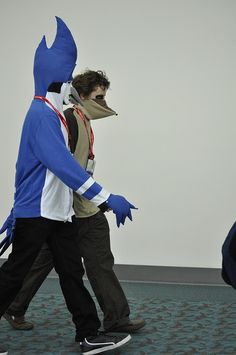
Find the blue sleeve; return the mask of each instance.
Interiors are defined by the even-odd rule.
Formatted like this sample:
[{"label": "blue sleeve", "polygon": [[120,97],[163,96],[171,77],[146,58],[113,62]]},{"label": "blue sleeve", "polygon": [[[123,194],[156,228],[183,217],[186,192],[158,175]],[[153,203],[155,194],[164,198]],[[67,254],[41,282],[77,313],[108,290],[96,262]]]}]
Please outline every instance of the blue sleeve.
[{"label": "blue sleeve", "polygon": [[98,205],[107,200],[110,194],[107,192],[98,184],[94,180],[79,164],[74,158],[67,148],[65,142],[62,131],[61,132],[60,121],[54,112],[45,114],[45,111],[36,130],[35,129],[34,141],[32,141],[32,145],[34,153],[38,160],[68,186],[76,192],[97,204]]}]

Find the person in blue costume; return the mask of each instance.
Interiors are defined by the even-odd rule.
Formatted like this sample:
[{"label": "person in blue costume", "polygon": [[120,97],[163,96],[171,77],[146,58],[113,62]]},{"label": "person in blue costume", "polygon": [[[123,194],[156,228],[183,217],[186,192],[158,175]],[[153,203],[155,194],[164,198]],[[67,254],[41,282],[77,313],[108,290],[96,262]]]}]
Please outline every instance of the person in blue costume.
[{"label": "person in blue costume", "polygon": [[[77,228],[74,222],[73,199],[73,191],[91,201],[97,206],[112,210],[116,217],[117,226],[124,224],[127,217],[132,220],[131,210],[135,207],[122,196],[112,194],[107,191],[93,179],[91,175],[76,162],[69,149],[70,137],[67,124],[63,114],[63,105],[76,62],[77,56],[77,49],[71,33],[66,25],[60,18],[56,17],[57,23],[57,33],[51,48],[47,47],[44,36],[36,51],[34,61],[35,95],[24,121],[16,166],[14,205],[12,210],[1,231],[7,230],[6,246],[12,240],[12,251],[7,260],[0,269],[0,316],[2,316],[16,296],[22,285],[24,278],[29,271],[43,244],[47,242],[53,256],[54,267],[59,276],[60,285],[68,308],[72,316],[76,331],[75,341],[79,342],[83,354],[95,354],[119,347],[130,340],[130,335],[114,335],[98,332],[100,324],[95,305],[82,280],[84,272],[83,266],[77,252]],[[7,354],[7,350],[1,349],[0,354]]]}]

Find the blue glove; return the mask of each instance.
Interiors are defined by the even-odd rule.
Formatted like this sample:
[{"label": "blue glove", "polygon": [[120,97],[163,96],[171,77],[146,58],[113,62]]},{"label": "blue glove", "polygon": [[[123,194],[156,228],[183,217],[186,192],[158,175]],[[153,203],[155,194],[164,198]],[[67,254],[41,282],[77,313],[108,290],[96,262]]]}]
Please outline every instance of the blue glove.
[{"label": "blue glove", "polygon": [[116,216],[116,221],[118,228],[120,225],[120,223],[124,225],[126,217],[127,217],[132,221],[131,209],[136,209],[136,207],[127,201],[124,197],[119,195],[115,195],[111,194],[108,199],[107,201],[107,205],[109,209],[111,209]]},{"label": "blue glove", "polygon": [[0,256],[4,253],[11,244],[13,240],[14,230],[15,224],[15,220],[13,216],[13,209],[12,209],[10,214],[7,218],[0,230],[0,234],[1,234],[6,231],[6,236],[2,241],[0,244]]}]

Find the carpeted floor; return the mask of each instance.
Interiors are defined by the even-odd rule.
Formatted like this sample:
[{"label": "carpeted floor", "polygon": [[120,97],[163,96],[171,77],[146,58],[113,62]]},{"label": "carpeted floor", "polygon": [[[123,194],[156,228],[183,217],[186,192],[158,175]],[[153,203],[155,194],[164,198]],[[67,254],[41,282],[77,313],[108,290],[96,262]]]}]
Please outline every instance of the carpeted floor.
[{"label": "carpeted floor", "polygon": [[[129,343],[115,352],[108,352],[105,354],[136,355],[190,355],[194,354],[215,355],[236,355],[236,292],[229,287],[209,286],[167,285],[138,283],[122,283],[130,304],[132,316],[139,316],[145,318],[147,324],[145,328],[134,335]],[[12,330],[5,320],[1,320],[0,342],[8,346],[9,355],[18,355],[22,354],[29,355],[69,355],[80,354],[79,346],[74,342],[74,328],[68,312],[65,307],[64,300],[59,290],[57,280],[52,280],[45,283],[36,296],[26,316],[36,324],[34,330],[25,332]]]}]

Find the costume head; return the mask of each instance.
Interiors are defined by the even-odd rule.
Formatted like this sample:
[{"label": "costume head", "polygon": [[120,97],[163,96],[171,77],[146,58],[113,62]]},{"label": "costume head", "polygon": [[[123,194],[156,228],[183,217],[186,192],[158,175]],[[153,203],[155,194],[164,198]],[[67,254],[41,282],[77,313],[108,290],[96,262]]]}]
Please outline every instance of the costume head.
[{"label": "costume head", "polygon": [[35,95],[45,96],[47,92],[49,86],[53,83],[65,83],[72,80],[72,73],[76,64],[77,54],[77,49],[74,40],[70,31],[64,22],[58,17],[56,17],[57,25],[57,31],[55,39],[51,47],[49,49],[47,46],[45,37],[44,35],[35,53],[34,64]]}]

